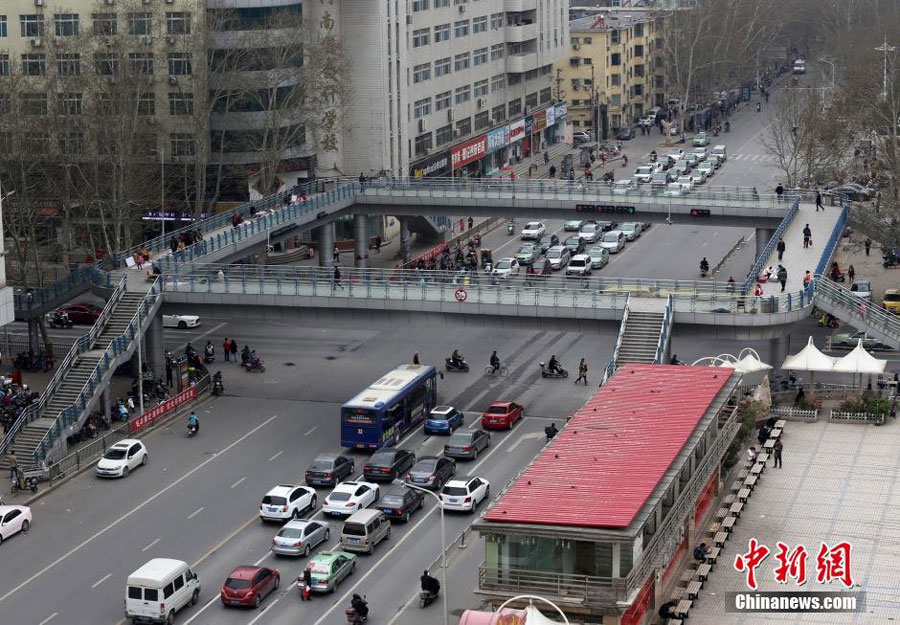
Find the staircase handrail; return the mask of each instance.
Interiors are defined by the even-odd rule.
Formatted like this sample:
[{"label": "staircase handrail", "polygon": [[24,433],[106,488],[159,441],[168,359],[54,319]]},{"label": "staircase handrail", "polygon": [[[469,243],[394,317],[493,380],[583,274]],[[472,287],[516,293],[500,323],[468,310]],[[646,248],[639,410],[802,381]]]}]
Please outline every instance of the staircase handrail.
[{"label": "staircase handrail", "polygon": [[[85,382],[75,401],[56,415],[54,424],[50,427],[33,452],[34,463],[38,464],[45,459],[55,440],[63,434],[66,428],[77,420],[100,383],[105,372],[109,370],[116,357],[126,350],[131,341],[141,338],[137,331],[139,314],[144,316],[161,295],[160,279],[156,278],[140,302],[136,311],[128,325],[121,335],[110,340],[90,375]],[[124,288],[124,275],[120,285]]]},{"label": "staircase handrail", "polygon": [[841,213],[836,221],[832,231],[823,249],[823,252],[816,269],[814,273],[817,275],[827,275],[828,264],[831,259],[838,241],[839,241],[848,217],[850,202],[843,202]]},{"label": "staircase handrail", "polygon": [[614,368],[618,366],[618,361],[619,353],[622,343],[630,308],[631,293],[629,292],[626,297],[626,301],[624,306],[622,319],[620,324],[620,328],[615,346],[612,360]]},{"label": "staircase handrail", "polygon": [[668,337],[673,322],[674,314],[674,297],[670,294],[667,299],[666,305],[658,342],[654,364],[662,364]]},{"label": "staircase handrail", "polygon": [[[860,298],[848,289],[840,286],[824,276],[817,275],[815,281],[816,298],[822,298],[831,302],[845,311],[846,317],[842,315],[837,315],[845,321],[854,325],[858,323],[864,324],[891,337],[900,342],[900,318],[893,314],[886,311],[873,302]],[[856,326],[861,330],[866,331],[865,327]]]},{"label": "staircase handrail", "polygon": [[4,455],[13,443],[15,438],[27,424],[39,418],[64,380],[78,356],[89,349],[96,335],[95,331],[102,319],[104,326],[108,315],[108,310],[111,302],[117,303],[120,299],[125,290],[125,277],[123,276],[106,305],[103,312],[89,332],[83,335],[77,339],[63,360],[59,364],[44,390],[40,394],[38,401],[27,407],[10,427],[0,444],[0,458]]},{"label": "staircase handrail", "polygon": [[743,284],[742,288],[745,293],[749,293],[754,282],[765,264],[773,253],[778,242],[784,235],[786,231],[799,211],[800,195],[795,196],[785,196],[785,201],[791,201],[791,206],[787,213],[779,224],[760,255],[755,261],[748,274]]},{"label": "staircase handrail", "polygon": [[36,289],[28,289],[24,292],[14,293],[14,309],[29,311],[36,308],[40,308],[57,297],[65,293],[76,286],[97,281],[105,275],[102,269],[102,261],[95,261],[94,263],[80,267],[69,273],[64,277],[47,286]]}]

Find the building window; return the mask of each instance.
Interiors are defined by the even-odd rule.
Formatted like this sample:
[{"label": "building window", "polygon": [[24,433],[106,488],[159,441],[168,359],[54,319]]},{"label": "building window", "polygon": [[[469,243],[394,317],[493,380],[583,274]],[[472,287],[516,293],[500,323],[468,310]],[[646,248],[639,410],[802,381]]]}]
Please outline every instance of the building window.
[{"label": "building window", "polygon": [[586,45],[591,45],[592,43],[592,37],[585,37],[582,39],[582,43]]},{"label": "building window", "polygon": [[621,55],[618,53],[612,53],[610,59],[610,65],[615,66],[620,66],[621,64]]},{"label": "building window", "polygon": [[46,93],[23,93],[21,96],[21,110],[24,115],[33,116],[46,116],[48,113],[48,99]]},{"label": "building window", "polygon": [[174,53],[168,53],[168,74],[175,76],[192,74],[192,60],[191,53],[183,52],[178,52]]},{"label": "building window", "polygon": [[432,102],[431,97],[416,101],[414,104],[414,118],[419,119],[426,116],[431,114],[431,106]]},{"label": "building window", "polygon": [[437,129],[436,134],[436,142],[438,146],[441,146],[451,142],[453,139],[453,134],[452,123]]},{"label": "building window", "polygon": [[469,33],[469,20],[462,20],[454,23],[454,33],[456,38],[467,36]]},{"label": "building window", "polygon": [[537,106],[538,100],[538,95],[535,91],[535,93],[527,94],[525,100],[525,105],[527,110],[533,110]]},{"label": "building window", "polygon": [[469,1],[467,0],[454,0],[453,4],[456,5],[466,4]]},{"label": "building window", "polygon": [[643,95],[643,85],[637,84],[632,87],[632,91],[633,91],[632,95],[635,97],[638,97]]},{"label": "building window", "polygon": [[176,157],[193,156],[196,152],[196,145],[194,135],[190,133],[170,133],[171,150],[171,154]]},{"label": "building window", "polygon": [[155,106],[155,95],[153,92],[139,93],[137,104],[137,111],[139,115],[152,116],[156,115]]},{"label": "building window", "polygon": [[22,54],[22,70],[24,75],[29,76],[44,76],[46,73],[46,65],[45,56],[42,54]]},{"label": "building window", "polygon": [[644,66],[642,65],[635,65],[633,69],[635,78],[636,77],[643,77],[644,75]]},{"label": "building window", "polygon": [[59,112],[61,115],[72,116],[82,115],[82,93],[61,93],[59,96]]},{"label": "building window", "polygon": [[6,15],[0,15],[0,38],[4,38],[8,36],[8,24]]},{"label": "building window", "polygon": [[492,108],[491,115],[494,123],[498,123],[506,119],[506,105],[501,104]]},{"label": "building window", "polygon": [[451,57],[446,57],[435,61],[434,72],[436,77],[447,75],[451,73]]},{"label": "building window", "polygon": [[187,92],[168,93],[169,105],[169,114],[173,116],[184,115],[192,115],[194,110],[193,103],[193,93]]},{"label": "building window", "polygon": [[470,68],[470,52],[465,53],[459,54],[454,57],[454,66],[456,71],[459,71]]},{"label": "building window", "polygon": [[491,30],[497,30],[503,26],[503,15],[502,11],[501,13],[497,13],[491,14],[490,19]]},{"label": "building window", "polygon": [[419,12],[423,11],[428,10],[429,6],[429,0],[413,0],[412,6],[413,12]]},{"label": "building window", "polygon": [[610,82],[611,86],[620,86],[621,84],[621,75],[619,74],[611,74],[610,77]]},{"label": "building window", "polygon": [[434,8],[436,9],[441,8],[445,8],[450,6],[450,0],[434,0]]},{"label": "building window", "polygon": [[127,15],[128,25],[128,35],[152,35],[152,17],[151,13],[145,12],[140,13],[130,13]]},{"label": "building window", "polygon": [[191,34],[191,13],[187,12],[166,12],[166,31],[168,35],[184,35]]},{"label": "building window", "polygon": [[472,20],[472,30],[473,34],[475,34],[487,31],[487,24],[488,16],[480,16],[482,17],[477,17]]},{"label": "building window", "polygon": [[[621,105],[621,94],[613,94],[610,98],[609,103],[611,106],[620,107]],[[618,126],[613,126],[616,127]]]},{"label": "building window", "polygon": [[435,110],[438,111],[451,107],[452,97],[452,93],[449,91],[448,91],[437,94],[435,97]]},{"label": "building window", "polygon": [[476,131],[488,128],[491,124],[490,123],[489,111],[484,111],[475,115],[474,122],[475,129]]},{"label": "building window", "polygon": [[455,93],[455,103],[460,104],[471,100],[471,85],[466,85],[456,88]]},{"label": "building window", "polygon": [[539,70],[536,69],[532,70],[526,71],[524,76],[526,81],[532,80],[537,78],[538,76],[538,71]]},{"label": "building window", "polygon": [[616,30],[612,30],[611,32],[610,30],[610,43],[613,44],[619,44],[620,42],[620,31]]},{"label": "building window", "polygon": [[103,36],[113,36],[117,34],[117,17],[115,13],[92,13],[93,29],[94,35]]},{"label": "building window", "polygon": [[488,57],[488,48],[483,48],[477,49],[473,52],[473,65],[476,66],[487,63]]},{"label": "building window", "polygon": [[434,27],[434,39],[435,43],[441,43],[439,42],[449,41],[450,37],[450,23],[438,25]]},{"label": "building window", "polygon": [[23,37],[42,37],[44,34],[44,15],[20,15],[21,35]]},{"label": "building window", "polygon": [[81,71],[80,60],[80,54],[59,54],[56,56],[57,74],[61,76],[67,76],[80,75]]},{"label": "building window", "polygon": [[54,18],[55,36],[60,37],[77,36],[79,33],[79,14],[55,14]]},{"label": "building window", "polygon": [[663,89],[665,86],[665,77],[663,76],[655,76],[655,87],[658,89]]},{"label": "building window", "polygon": [[96,74],[101,75],[112,76],[118,74],[119,70],[119,63],[118,56],[114,53],[99,53],[94,55],[94,69]]},{"label": "building window", "polygon": [[456,130],[459,136],[464,136],[470,134],[472,130],[472,123],[470,116],[456,122]]},{"label": "building window", "polygon": [[8,53],[0,53],[0,76],[9,76],[11,72],[10,59]]},{"label": "building window", "polygon": [[584,65],[592,65],[592,58],[588,57],[583,57],[581,60]]},{"label": "building window", "polygon": [[522,108],[521,98],[517,98],[508,102],[508,117],[513,118],[521,114]]},{"label": "building window", "polygon": [[491,46],[490,51],[490,57],[492,61],[502,59],[504,56],[504,48],[505,44],[496,44]]},{"label": "building window", "polygon": [[49,153],[50,145],[50,137],[48,132],[42,131],[33,131],[24,133],[24,146],[25,151],[31,154],[45,154]]},{"label": "building window", "polygon": [[521,84],[522,80],[522,74],[509,74],[508,76],[507,83],[509,86]]},{"label": "building window", "polygon": [[153,53],[129,53],[130,64],[132,73],[149,75],[153,74],[154,70]]},{"label": "building window", "polygon": [[643,30],[643,25],[642,23],[638,23],[633,26],[633,36],[636,37],[642,37],[644,33]]},{"label": "building window", "polygon": [[79,131],[72,131],[60,135],[59,140],[59,144],[61,153],[67,155],[80,155],[84,153],[84,134]]},{"label": "building window", "polygon": [[430,41],[430,32],[428,28],[418,29],[413,31],[413,47],[416,48],[424,46],[429,45]]},{"label": "building window", "polygon": [[427,134],[420,135],[415,138],[415,150],[416,156],[421,156],[426,154],[432,147],[432,133],[425,133]]},{"label": "building window", "polygon": [[552,92],[550,86],[541,90],[540,95],[540,103],[542,104],[549,103],[552,98]]},{"label": "building window", "polygon": [[431,79],[431,63],[426,63],[418,65],[414,66],[413,77],[413,83],[420,83]]},{"label": "building window", "polygon": [[644,55],[644,46],[642,45],[635,45],[634,48],[634,56],[637,57],[643,57]]},{"label": "building window", "polygon": [[488,79],[477,81],[474,84],[474,97],[482,97],[488,95]]}]

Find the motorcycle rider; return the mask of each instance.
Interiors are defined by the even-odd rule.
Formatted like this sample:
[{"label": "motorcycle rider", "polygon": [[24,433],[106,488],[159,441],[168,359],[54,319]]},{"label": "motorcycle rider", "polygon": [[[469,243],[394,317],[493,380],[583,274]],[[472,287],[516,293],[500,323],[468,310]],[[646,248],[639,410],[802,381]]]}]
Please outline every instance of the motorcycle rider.
[{"label": "motorcycle rider", "polygon": [[426,569],[420,578],[420,582],[422,591],[431,593],[432,595],[436,597],[440,590],[440,584],[437,579],[429,575],[428,571]]},{"label": "motorcycle rider", "polygon": [[709,269],[709,265],[708,260],[704,256],[700,262],[700,267],[701,273],[705,274],[708,273]]},{"label": "motorcycle rider", "polygon": [[498,373],[497,372],[501,366],[501,362],[497,354],[496,350],[494,350],[490,358],[490,365],[492,368],[492,374]]},{"label": "motorcycle rider", "polygon": [[674,365],[680,365],[684,364],[681,361],[677,359],[677,355],[673,355],[669,364]]},{"label": "motorcycle rider", "polygon": [[351,601],[351,606],[359,617],[366,619],[369,611],[367,603],[362,597],[357,594],[353,594]]},{"label": "motorcycle rider", "polygon": [[248,365],[250,369],[255,369],[260,367],[260,360],[254,349],[252,350],[249,355],[248,361]]},{"label": "motorcycle rider", "polygon": [[548,371],[552,373],[557,373],[557,374],[561,373],[561,369],[560,364],[555,355],[551,355],[548,365]]},{"label": "motorcycle rider", "polygon": [[204,350],[206,358],[208,362],[212,362],[215,353],[214,348],[211,342],[212,341],[208,341],[206,345]]},{"label": "motorcycle rider", "polygon": [[454,367],[461,368],[463,364],[464,360],[463,356],[459,352],[455,348],[451,356],[451,363]]},{"label": "motorcycle rider", "polygon": [[188,418],[188,430],[195,433],[199,431],[199,420],[195,412],[192,410]]},{"label": "motorcycle rider", "polygon": [[555,437],[558,432],[558,429],[553,421],[549,426],[545,427],[545,434],[548,441]]},{"label": "motorcycle rider", "polygon": [[250,351],[249,346],[245,345],[241,352],[241,361],[242,365],[246,365],[250,358]]}]

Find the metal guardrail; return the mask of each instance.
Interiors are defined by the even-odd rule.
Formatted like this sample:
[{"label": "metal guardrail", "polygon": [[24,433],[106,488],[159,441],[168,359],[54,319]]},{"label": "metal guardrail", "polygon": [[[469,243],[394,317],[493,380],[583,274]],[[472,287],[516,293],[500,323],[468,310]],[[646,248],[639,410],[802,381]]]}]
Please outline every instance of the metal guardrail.
[{"label": "metal guardrail", "polygon": [[880,424],[884,422],[887,415],[883,413],[864,413],[829,410],[828,422],[860,423],[858,424]]},{"label": "metal guardrail", "polygon": [[625,301],[622,317],[613,356],[611,361],[613,368],[613,372],[618,366],[618,359],[626,328],[627,321],[629,314],[631,302],[631,294],[629,293]]},{"label": "metal guardrail", "polygon": [[714,265],[710,271],[710,276],[716,276],[721,269],[729,262],[744,245],[746,243],[746,239],[744,235],[741,235],[736,242],[724,256]]},{"label": "metal guardrail", "polygon": [[778,226],[763,251],[753,264],[746,278],[742,287],[745,292],[749,293],[753,284],[763,267],[774,252],[778,242],[784,235],[786,231],[799,211],[800,196],[792,197],[786,196],[784,202],[791,202],[791,206],[787,213]]},{"label": "metal guardrail", "polygon": [[804,410],[788,406],[776,406],[771,409],[771,413],[775,416],[788,420],[802,421],[807,422],[816,422],[818,419],[818,410]]},{"label": "metal guardrail", "polygon": [[14,297],[14,310],[29,312],[35,310],[40,310],[48,306],[57,305],[59,299],[76,288],[106,281],[107,276],[101,269],[102,263],[98,262],[93,264],[79,268],[71,272],[61,279],[46,287],[35,289],[27,289],[23,292],[15,292]]},{"label": "metal guardrail", "polygon": [[517,594],[532,593],[551,598],[563,597],[567,599],[589,603],[605,603],[620,600],[624,601],[624,580],[620,578],[603,577],[560,573],[549,571],[539,571],[515,568],[495,568],[480,564],[478,571],[478,586],[480,590],[495,590],[500,592]]},{"label": "metal guardrail", "polygon": [[654,364],[663,364],[665,349],[673,323],[674,315],[674,299],[672,295],[668,295],[667,301],[658,342]]},{"label": "metal guardrail", "polygon": [[822,275],[827,274],[828,264],[832,257],[838,241],[839,241],[848,217],[849,210],[847,205],[844,205],[833,229],[825,245],[815,272],[816,275]]},{"label": "metal guardrail", "polygon": [[900,319],[895,315],[884,310],[874,303],[860,298],[847,289],[842,287],[821,275],[816,275],[816,298],[831,304],[841,311],[836,316],[860,329],[879,332],[892,339],[900,345]]}]

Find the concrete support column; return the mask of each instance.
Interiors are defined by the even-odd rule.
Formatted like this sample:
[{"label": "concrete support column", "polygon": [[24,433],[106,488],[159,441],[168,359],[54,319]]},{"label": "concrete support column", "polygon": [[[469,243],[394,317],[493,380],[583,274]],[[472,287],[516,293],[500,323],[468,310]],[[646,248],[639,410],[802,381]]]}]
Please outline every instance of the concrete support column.
[{"label": "concrete support column", "polygon": [[107,382],[106,388],[102,391],[100,399],[100,404],[103,416],[112,424],[113,419],[112,410],[111,391],[110,386]]},{"label": "concrete support column", "polygon": [[354,259],[356,268],[364,269],[368,267],[368,217],[364,214],[354,215],[354,229],[355,233],[354,244]]},{"label": "concrete support column", "polygon": [[780,371],[780,367],[788,355],[790,338],[790,334],[786,334],[769,340],[769,354],[768,363],[772,365],[776,371]]},{"label": "concrete support column", "polygon": [[399,217],[400,233],[400,247],[403,264],[410,262],[410,234],[408,224],[408,217]]},{"label": "concrete support column", "polygon": [[767,244],[774,234],[774,229],[768,228],[761,228],[757,227],[755,231],[756,253],[756,257],[759,258],[763,253]]},{"label": "concrete support column", "polygon": [[325,267],[333,267],[334,229],[334,224],[331,222],[319,227],[319,243],[320,247],[319,254],[319,265]]},{"label": "concrete support column", "polygon": [[35,317],[28,320],[28,341],[29,349],[32,350],[36,354],[42,351],[40,343],[40,336],[39,319]]},{"label": "concrete support column", "polygon": [[[165,363],[164,330],[162,320],[162,314],[160,310],[149,323],[145,330],[145,349],[142,356],[152,372],[155,379],[165,379]],[[202,347],[197,347],[198,351],[202,351]]]}]

